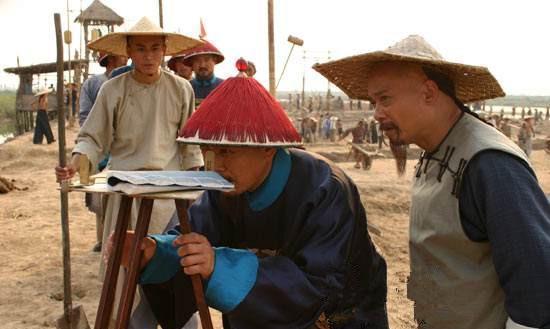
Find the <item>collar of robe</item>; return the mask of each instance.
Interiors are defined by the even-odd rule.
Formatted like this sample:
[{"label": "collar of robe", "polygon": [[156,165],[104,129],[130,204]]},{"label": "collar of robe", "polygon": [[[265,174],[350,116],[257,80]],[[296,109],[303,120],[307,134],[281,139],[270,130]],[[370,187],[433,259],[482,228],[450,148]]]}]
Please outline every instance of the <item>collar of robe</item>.
[{"label": "collar of robe", "polygon": [[195,77],[195,81],[197,82],[200,87],[208,87],[212,85],[216,80],[217,79],[215,75],[213,73],[211,77],[212,78],[206,79],[204,80],[197,77]]},{"label": "collar of robe", "polygon": [[291,167],[291,156],[287,149],[279,148],[274,156],[271,170],[268,176],[260,186],[255,191],[246,193],[245,195],[249,203],[250,208],[254,211],[260,211],[267,208],[275,202],[284,189],[289,178]]}]

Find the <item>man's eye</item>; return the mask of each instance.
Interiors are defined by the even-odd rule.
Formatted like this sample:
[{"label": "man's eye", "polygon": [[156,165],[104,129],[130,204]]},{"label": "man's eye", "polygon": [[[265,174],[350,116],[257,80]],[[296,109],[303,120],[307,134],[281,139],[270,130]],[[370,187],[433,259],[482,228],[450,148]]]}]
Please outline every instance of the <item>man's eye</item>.
[{"label": "man's eye", "polygon": [[379,100],[380,100],[380,102],[385,104],[386,103],[390,100],[390,97],[388,96],[381,96]]}]

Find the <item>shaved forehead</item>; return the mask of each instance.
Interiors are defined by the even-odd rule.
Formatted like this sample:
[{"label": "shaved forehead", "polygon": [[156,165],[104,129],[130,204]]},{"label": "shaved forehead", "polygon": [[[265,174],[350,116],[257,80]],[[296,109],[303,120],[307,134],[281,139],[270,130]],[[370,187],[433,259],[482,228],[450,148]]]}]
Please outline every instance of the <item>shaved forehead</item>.
[{"label": "shaved forehead", "polygon": [[427,78],[420,65],[411,63],[399,62],[381,62],[373,65],[367,72],[368,78],[367,86],[369,98],[374,98],[376,95],[389,89],[402,88],[409,88],[424,82]]}]

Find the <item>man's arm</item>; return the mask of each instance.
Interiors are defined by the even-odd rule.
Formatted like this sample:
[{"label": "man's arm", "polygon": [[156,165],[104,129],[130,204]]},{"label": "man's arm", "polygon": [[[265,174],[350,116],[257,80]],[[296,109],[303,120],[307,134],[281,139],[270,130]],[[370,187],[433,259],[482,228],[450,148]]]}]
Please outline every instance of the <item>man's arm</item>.
[{"label": "man's arm", "polygon": [[97,168],[99,161],[103,160],[103,156],[109,152],[115,134],[114,123],[114,113],[117,100],[113,99],[113,95],[109,93],[109,88],[101,88],[86,121],[81,128],[77,137],[77,144],[73,150],[73,154],[78,153],[87,155],[92,168]]},{"label": "man's arm", "polygon": [[79,108],[80,106],[79,115],[79,125],[82,127],[84,123],[90,112],[94,102],[91,97],[89,87],[90,89],[90,79],[87,79],[83,84],[81,88],[80,101]]},{"label": "man's arm", "polygon": [[[184,170],[189,170],[195,168],[202,167],[204,164],[202,154],[199,146],[195,145],[188,145],[180,143],[181,168]],[[180,125],[180,131],[194,111],[195,109],[195,97],[191,85],[185,80],[186,85],[184,85],[183,92],[183,107],[181,110],[182,115],[182,119]]]},{"label": "man's arm", "polygon": [[514,322],[534,328],[550,328],[550,204],[539,186],[534,174],[523,161],[509,154],[498,151],[485,151],[474,157],[470,162],[465,172],[460,197],[460,207],[461,221],[466,235],[473,241],[490,241],[494,265],[506,298],[506,311]]}]

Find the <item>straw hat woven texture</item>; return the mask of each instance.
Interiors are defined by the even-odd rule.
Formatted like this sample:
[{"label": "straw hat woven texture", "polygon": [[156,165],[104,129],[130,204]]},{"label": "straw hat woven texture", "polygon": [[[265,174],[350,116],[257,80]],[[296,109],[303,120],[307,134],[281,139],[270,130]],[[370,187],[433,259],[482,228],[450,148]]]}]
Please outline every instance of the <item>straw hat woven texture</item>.
[{"label": "straw hat woven texture", "polygon": [[313,68],[337,86],[351,98],[367,100],[368,95],[367,84],[369,77],[369,72],[373,65],[377,63],[390,61],[417,63],[443,73],[453,81],[458,99],[465,103],[505,96],[505,94],[500,85],[486,67],[467,65],[445,61],[442,56],[421,37],[416,35],[412,35],[383,51],[377,51],[349,57],[321,64],[315,64]]},{"label": "straw hat woven texture", "polygon": [[118,32],[110,33],[96,40],[89,43],[88,47],[93,50],[105,52],[117,55],[126,56],[127,38],[129,36],[164,36],[166,39],[166,56],[168,56],[202,45],[202,41],[176,33],[165,32],[158,26],[152,22],[147,17],[143,17],[131,28],[126,32]]}]

